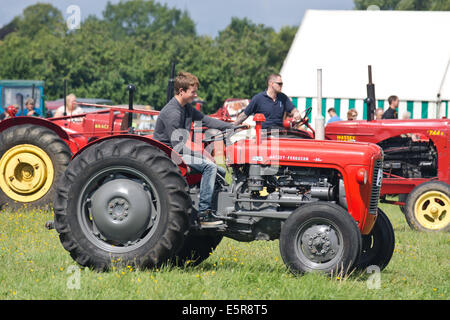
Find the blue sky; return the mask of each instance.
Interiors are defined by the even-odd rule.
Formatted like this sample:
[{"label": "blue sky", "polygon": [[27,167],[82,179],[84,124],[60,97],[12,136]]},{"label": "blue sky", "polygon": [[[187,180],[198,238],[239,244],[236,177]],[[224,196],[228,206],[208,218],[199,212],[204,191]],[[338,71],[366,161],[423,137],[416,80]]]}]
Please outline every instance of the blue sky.
[{"label": "blue sky", "polygon": [[[201,35],[207,35],[215,37],[218,31],[223,30],[230,22],[232,17],[246,17],[256,23],[262,23],[273,28],[278,31],[283,25],[299,25],[306,9],[350,10],[354,7],[353,0],[159,0],[160,3],[165,3],[170,7],[176,7],[183,10],[187,10],[190,16],[196,24],[197,33]],[[11,21],[14,17],[21,14],[24,8],[28,6],[39,2],[50,3],[59,9],[65,18],[70,14],[65,12],[70,5],[78,5],[81,10],[81,19],[93,14],[101,17],[108,0],[4,0],[0,0],[0,27]],[[109,0],[112,3],[117,3],[121,0]]]}]

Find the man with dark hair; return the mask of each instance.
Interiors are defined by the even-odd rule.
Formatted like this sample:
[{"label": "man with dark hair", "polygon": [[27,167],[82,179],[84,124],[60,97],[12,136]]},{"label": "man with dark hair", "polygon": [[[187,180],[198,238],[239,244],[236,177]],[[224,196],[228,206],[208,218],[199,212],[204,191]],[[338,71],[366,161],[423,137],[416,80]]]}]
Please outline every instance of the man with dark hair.
[{"label": "man with dark hair", "polygon": [[382,117],[382,119],[398,119],[397,108],[398,110],[399,103],[399,99],[397,96],[393,95],[388,98],[389,107],[384,113]]},{"label": "man with dark hair", "polygon": [[185,145],[190,139],[189,135],[193,121],[201,121],[204,126],[211,128],[222,130],[233,128],[232,124],[209,117],[192,107],[191,103],[197,96],[197,91],[199,84],[197,77],[187,72],[180,72],[176,78],[174,84],[175,95],[163,108],[159,114],[156,123],[153,138],[167,145],[180,154],[187,165],[202,174],[200,186],[199,218],[202,225],[215,225],[222,224],[223,221],[215,219],[212,215],[211,208],[211,204],[217,172],[221,171],[222,175],[225,176],[225,170],[217,165],[212,161],[205,158],[200,154],[188,149]]},{"label": "man with dark hair", "polygon": [[327,111],[330,117],[330,118],[327,123],[327,124],[330,123],[338,121],[342,121],[342,119],[338,116],[336,111],[335,108],[329,108],[328,111]]},{"label": "man with dark hair", "polygon": [[270,74],[267,79],[267,87],[266,91],[261,92],[255,95],[251,100],[249,104],[240,115],[239,115],[234,124],[239,125],[247,119],[251,115],[258,113],[264,114],[266,120],[262,125],[262,129],[283,129],[283,121],[284,113],[286,112],[296,120],[301,120],[302,118],[299,112],[292,103],[290,99],[285,94],[281,92],[283,84],[281,76],[278,74]]}]

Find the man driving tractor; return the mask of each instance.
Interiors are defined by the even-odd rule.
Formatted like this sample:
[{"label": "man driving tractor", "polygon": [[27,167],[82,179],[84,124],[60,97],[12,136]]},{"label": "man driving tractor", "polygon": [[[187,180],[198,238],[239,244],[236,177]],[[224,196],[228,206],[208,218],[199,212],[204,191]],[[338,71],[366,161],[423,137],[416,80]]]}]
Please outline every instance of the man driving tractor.
[{"label": "man driving tractor", "polygon": [[198,217],[202,225],[217,225],[223,222],[214,218],[211,211],[211,204],[217,171],[221,171],[222,175],[225,176],[225,170],[217,165],[212,161],[203,157],[200,153],[186,148],[185,143],[190,140],[189,134],[193,121],[201,121],[203,126],[223,131],[234,127],[233,123],[225,122],[209,117],[192,107],[191,103],[197,96],[197,92],[199,85],[199,81],[196,76],[187,72],[179,72],[175,80],[174,85],[175,96],[163,107],[157,119],[153,138],[167,145],[179,153],[189,167],[201,173],[202,177],[200,185],[200,196]]}]

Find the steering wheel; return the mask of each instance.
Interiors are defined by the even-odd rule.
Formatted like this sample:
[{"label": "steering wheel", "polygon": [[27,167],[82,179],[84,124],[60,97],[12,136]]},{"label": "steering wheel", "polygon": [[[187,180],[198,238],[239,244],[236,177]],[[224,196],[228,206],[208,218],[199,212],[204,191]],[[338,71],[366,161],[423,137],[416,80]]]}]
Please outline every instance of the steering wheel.
[{"label": "steering wheel", "polygon": [[248,129],[248,125],[244,125],[246,124],[242,125],[236,126],[230,129],[225,130],[227,131],[222,131],[216,134],[212,135],[208,138],[202,140],[203,143],[209,143],[211,142],[225,140],[225,139],[227,135],[231,136],[236,130],[246,128],[244,129]]}]

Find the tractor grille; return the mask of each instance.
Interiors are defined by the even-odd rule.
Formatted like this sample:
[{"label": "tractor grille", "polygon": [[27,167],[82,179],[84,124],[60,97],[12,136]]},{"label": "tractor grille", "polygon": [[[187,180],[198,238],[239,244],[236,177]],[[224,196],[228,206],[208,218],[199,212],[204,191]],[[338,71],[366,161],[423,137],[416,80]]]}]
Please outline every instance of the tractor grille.
[{"label": "tractor grille", "polygon": [[[380,192],[381,188],[382,174],[382,160],[380,159],[376,161],[374,167],[373,175],[372,180],[372,188],[370,202],[369,209],[369,213],[372,214],[377,214],[377,210]],[[380,169],[381,171],[381,177],[378,176],[379,172]]]}]

